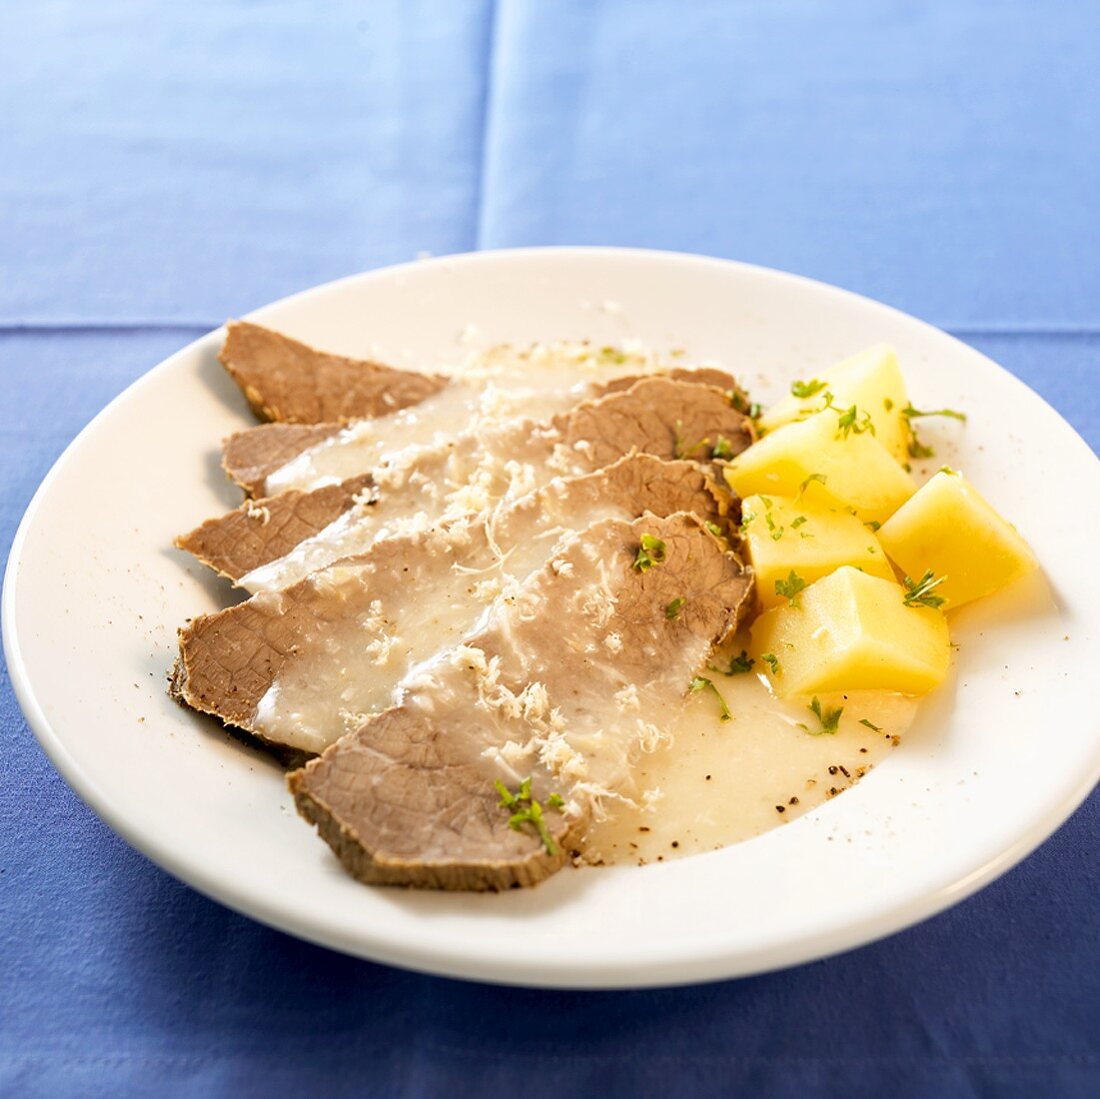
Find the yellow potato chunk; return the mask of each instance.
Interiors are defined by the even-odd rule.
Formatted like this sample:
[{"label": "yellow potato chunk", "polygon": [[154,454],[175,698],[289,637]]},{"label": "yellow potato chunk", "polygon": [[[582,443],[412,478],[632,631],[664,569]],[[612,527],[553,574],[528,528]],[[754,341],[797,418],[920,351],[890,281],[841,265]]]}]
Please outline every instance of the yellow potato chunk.
[{"label": "yellow potato chunk", "polygon": [[894,580],[893,571],[875,536],[863,522],[840,505],[812,501],[806,496],[794,498],[753,495],[742,502],[745,545],[757,578],[757,590],[765,608],[787,601],[776,589],[776,581],[787,581],[791,570],[809,585],[845,564],[885,579]]},{"label": "yellow potato chunk", "polygon": [[807,587],[791,602],[767,611],[756,620],[751,631],[751,654],[761,668],[767,667],[774,690],[784,696],[867,689],[878,689],[908,694],[922,694],[942,683],[949,666],[950,651],[947,621],[937,609],[904,605],[905,590],[896,582],[869,575],[847,566]]},{"label": "yellow potato chunk", "polygon": [[726,480],[739,495],[768,494],[795,497],[813,478],[833,501],[852,507],[861,520],[883,522],[916,491],[917,484],[869,430],[845,429],[840,413],[826,409],[803,421],[790,423],[763,437],[731,461],[725,471]]},{"label": "yellow potato chunk", "polygon": [[908,455],[908,425],[901,411],[910,403],[894,349],[884,343],[871,347],[803,381],[803,387],[813,392],[801,397],[792,395],[782,399],[764,413],[759,422],[765,434],[822,407],[826,392],[831,393],[836,406],[845,410],[854,405],[870,415],[879,442],[900,462],[904,463]]},{"label": "yellow potato chunk", "polygon": [[929,570],[944,581],[935,587],[934,594],[945,599],[947,607],[955,607],[990,594],[1037,567],[1036,560],[1023,538],[978,492],[962,475],[945,469],[932,477],[881,529],[878,536],[889,557],[916,582]]}]

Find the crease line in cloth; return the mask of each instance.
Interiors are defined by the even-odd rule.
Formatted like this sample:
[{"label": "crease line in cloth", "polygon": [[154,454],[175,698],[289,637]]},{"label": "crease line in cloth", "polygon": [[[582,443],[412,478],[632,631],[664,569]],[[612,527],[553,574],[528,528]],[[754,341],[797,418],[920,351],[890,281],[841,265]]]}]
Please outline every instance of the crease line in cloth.
[{"label": "crease line in cloth", "polygon": [[498,22],[500,11],[499,0],[491,0],[485,40],[485,69],[482,111],[482,120],[475,202],[474,230],[472,244],[473,250],[480,251],[483,247],[483,235],[486,198],[486,181],[488,177],[488,161],[491,154],[491,130],[495,113],[494,101],[500,84],[496,78],[497,50],[499,41]]}]

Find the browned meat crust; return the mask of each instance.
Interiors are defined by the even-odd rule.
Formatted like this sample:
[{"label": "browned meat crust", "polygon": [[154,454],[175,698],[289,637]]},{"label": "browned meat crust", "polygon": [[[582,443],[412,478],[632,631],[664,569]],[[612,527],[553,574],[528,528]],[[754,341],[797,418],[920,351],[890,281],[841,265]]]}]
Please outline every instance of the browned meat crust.
[{"label": "browned meat crust", "polygon": [[194,555],[200,562],[233,581],[253,570],[288,553],[301,542],[322,530],[350,508],[371,484],[371,475],[366,474],[309,492],[290,491],[271,497],[249,501],[225,515],[208,520],[192,531],[176,538],[173,544]]},{"label": "browned meat crust", "polygon": [[262,326],[244,321],[230,321],[219,359],[242,390],[259,419],[288,423],[315,424],[326,422],[345,423],[353,419],[377,417],[417,403],[446,386],[446,377],[396,369],[379,363],[322,352]]}]

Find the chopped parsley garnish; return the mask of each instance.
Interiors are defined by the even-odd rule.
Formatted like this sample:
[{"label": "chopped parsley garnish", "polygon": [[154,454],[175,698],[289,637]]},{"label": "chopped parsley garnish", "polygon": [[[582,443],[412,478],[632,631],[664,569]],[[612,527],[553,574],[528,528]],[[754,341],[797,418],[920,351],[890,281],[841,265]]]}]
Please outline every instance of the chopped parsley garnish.
[{"label": "chopped parsley garnish", "polygon": [[685,597],[678,597],[667,604],[665,610],[666,619],[671,620],[677,619],[680,615],[685,602]]},{"label": "chopped parsley garnish", "polygon": [[772,499],[768,497],[761,497],[765,506],[765,521],[773,541],[777,541],[782,538],[785,529],[776,524],[771,514],[773,503]]},{"label": "chopped parsley garnish", "polygon": [[792,569],[786,580],[780,579],[775,581],[775,590],[776,594],[787,598],[790,605],[795,605],[798,596],[806,586],[805,581]]},{"label": "chopped parsley garnish", "polygon": [[725,534],[722,527],[710,520],[706,520],[704,524],[707,530],[716,537],[725,540]]},{"label": "chopped parsley garnish", "polygon": [[666,556],[666,546],[664,541],[651,534],[643,533],[640,539],[640,545],[633,563],[633,569],[642,572],[646,571],[654,565],[662,563]]},{"label": "chopped parsley garnish", "polygon": [[790,525],[792,529],[796,529],[803,525],[807,521],[807,517],[803,515],[799,515],[791,521]]},{"label": "chopped parsley garnish", "polygon": [[956,419],[963,422],[967,421],[967,415],[963,412],[951,409],[927,410],[919,410],[909,404],[902,410],[901,414],[908,419],[936,416],[942,416]]},{"label": "chopped parsley garnish", "polygon": [[761,415],[763,410],[761,405],[756,402],[748,402],[745,396],[738,389],[729,389],[725,394],[731,405],[734,409],[749,416],[751,420],[756,421]]},{"label": "chopped parsley garnish", "polygon": [[799,495],[804,493],[811,483],[816,482],[824,486],[827,480],[826,475],[819,473],[813,473],[802,482],[799,487]]},{"label": "chopped parsley garnish", "polygon": [[877,733],[881,733],[883,729],[873,723],[868,719],[864,718],[859,720],[859,723]]},{"label": "chopped parsley garnish", "polygon": [[864,525],[870,528],[871,532],[876,532],[880,529],[882,524],[879,521],[873,520],[871,521],[867,521]]},{"label": "chopped parsley garnish", "polygon": [[756,514],[746,511],[743,512],[740,527],[742,533],[746,532],[751,523],[756,519]]},{"label": "chopped parsley garnish", "polygon": [[927,570],[919,581],[914,582],[911,577],[905,576],[903,581],[906,591],[903,602],[907,606],[922,605],[931,608],[938,608],[945,603],[944,597],[932,593],[934,589],[947,580],[946,576],[933,579],[933,570]]},{"label": "chopped parsley garnish", "polygon": [[735,457],[731,441],[719,434],[715,443],[711,449],[711,457],[716,459],[729,460]]},{"label": "chopped parsley garnish", "polygon": [[728,669],[723,669],[712,666],[707,666],[712,670],[727,676],[730,676],[750,672],[755,663],[754,659],[750,658],[746,650],[742,650],[738,656],[731,657]]},{"label": "chopped parsley garnish", "polygon": [[777,656],[773,653],[763,653],[760,658],[770,667],[772,675],[779,676],[779,662]]},{"label": "chopped parsley garnish", "polygon": [[623,351],[612,346],[605,346],[600,349],[600,355],[603,360],[619,364],[627,362],[627,355]]},{"label": "chopped parsley garnish", "polygon": [[711,691],[718,700],[721,712],[721,721],[727,721],[732,720],[732,715],[724,698],[712,680],[701,676],[694,676],[691,681],[690,692],[695,693],[705,689]]},{"label": "chopped parsley garnish", "polygon": [[808,381],[797,380],[792,383],[790,389],[791,393],[794,397],[802,399],[812,397],[825,388],[827,383],[816,379],[812,379]]},{"label": "chopped parsley garnish", "polygon": [[967,418],[965,413],[951,409],[927,410],[915,409],[910,402],[901,412],[909,431],[908,453],[911,458],[926,458],[934,456],[933,448],[923,443],[919,438],[912,424],[912,420],[917,418],[935,416],[943,416],[953,418],[965,422]]},{"label": "chopped parsley garnish", "polygon": [[888,412],[892,411],[894,404],[893,400],[888,397],[884,399],[884,409]]},{"label": "chopped parsley garnish", "polygon": [[838,732],[839,723],[844,707],[840,707],[833,709],[823,709],[818,697],[814,696],[812,702],[808,707],[818,719],[821,727],[819,731],[812,732],[812,735],[834,734]]},{"label": "chopped parsley garnish", "polygon": [[[531,789],[532,778],[524,779],[514,794],[499,779],[495,781],[495,787],[500,797],[498,806],[512,810],[509,820],[509,825],[513,830],[520,831],[524,824],[532,824],[550,856],[557,854],[557,848],[544,820],[541,804],[532,796]],[[564,800],[559,794],[553,793],[547,799],[548,806],[560,812],[564,806]]]},{"label": "chopped parsley garnish", "polygon": [[869,431],[872,435],[876,434],[874,425],[868,412],[859,410],[856,405],[852,405],[846,410],[841,411],[838,420],[838,429],[837,438],[847,439],[850,433],[859,434]]}]

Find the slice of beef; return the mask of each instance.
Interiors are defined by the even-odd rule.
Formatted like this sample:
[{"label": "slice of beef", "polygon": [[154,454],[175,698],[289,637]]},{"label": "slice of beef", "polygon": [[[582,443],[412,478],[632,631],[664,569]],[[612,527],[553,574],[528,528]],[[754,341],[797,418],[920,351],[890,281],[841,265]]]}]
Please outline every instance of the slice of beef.
[{"label": "slice of beef", "polygon": [[267,476],[310,448],[339,433],[343,426],[337,423],[324,423],[309,425],[273,423],[262,425],[233,434],[222,442],[222,465],[229,477],[251,496],[263,496]]},{"label": "slice of beef", "polygon": [[540,487],[555,476],[578,476],[609,465],[627,453],[644,453],[670,460],[689,451],[694,458],[707,457],[707,443],[722,439],[731,454],[740,452],[752,439],[751,422],[718,389],[656,377],[639,381],[629,390],[585,402],[541,425],[528,421],[513,421],[490,430],[469,432],[449,442],[413,450],[399,463],[373,471],[376,494],[369,506],[355,506],[318,534],[296,546],[289,554],[240,577],[240,584],[252,591],[283,589],[336,559],[364,552],[376,539],[407,528],[411,522],[422,528],[462,513],[482,510]]},{"label": "slice of beef", "polygon": [[444,376],[400,370],[379,363],[322,352],[265,327],[245,321],[230,321],[219,359],[242,390],[256,415],[263,420],[300,424],[345,423],[353,419],[377,417],[417,403],[442,389],[448,382]]},{"label": "slice of beef", "polygon": [[[347,870],[363,882],[458,890],[495,890],[535,884],[564,865],[596,805],[623,787],[639,750],[671,720],[709,651],[734,626],[751,586],[737,560],[693,516],[645,517],[631,522],[603,521],[576,536],[553,562],[530,578],[512,602],[498,601],[483,628],[409,676],[400,704],[373,717],[288,779],[299,812],[316,827]],[[514,796],[529,778],[531,799],[504,806],[497,782]],[[529,812],[539,802],[545,832],[511,815],[518,809]],[[636,554],[648,546],[652,566],[636,568]],[[677,616],[666,612],[675,600],[683,600]]]},{"label": "slice of beef", "polygon": [[287,554],[303,541],[324,529],[352,507],[357,500],[364,501],[372,483],[368,474],[306,493],[292,490],[273,497],[249,500],[233,511],[205,522],[190,532],[174,539],[175,546],[192,554],[203,564],[234,582],[247,573]]},{"label": "slice of beef", "polygon": [[676,381],[707,385],[729,392],[741,392],[734,377],[721,369],[708,367],[687,367],[662,370],[653,375],[624,375],[594,386],[594,396],[599,396],[628,389],[636,382],[648,376],[660,376]]},{"label": "slice of beef", "polygon": [[709,523],[721,522],[727,497],[696,465],[635,455],[592,475],[558,480],[490,516],[453,520],[437,529],[378,541],[366,554],[338,561],[280,593],[264,593],[224,611],[200,617],[179,632],[180,655],[170,689],[177,700],[273,743],[315,753],[346,731],[348,721],[390,705],[393,691],[410,667],[460,639],[502,590],[509,591],[548,561],[561,537],[609,517],[629,519],[647,512],[661,516],[690,511]]}]

